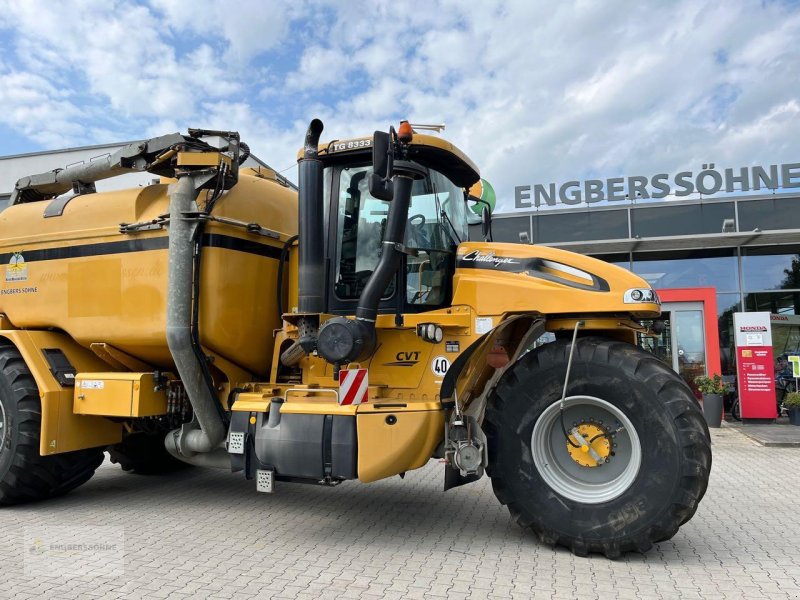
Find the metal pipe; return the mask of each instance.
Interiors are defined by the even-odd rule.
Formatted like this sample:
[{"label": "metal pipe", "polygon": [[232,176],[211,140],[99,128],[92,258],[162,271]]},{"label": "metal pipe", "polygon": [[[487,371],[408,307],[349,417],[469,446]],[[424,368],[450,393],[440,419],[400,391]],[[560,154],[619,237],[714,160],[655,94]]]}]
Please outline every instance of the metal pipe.
[{"label": "metal pipe", "polygon": [[187,175],[169,186],[170,208],[168,257],[168,278],[166,332],[168,346],[181,380],[189,398],[199,429],[186,426],[167,435],[167,446],[170,437],[174,438],[176,447],[183,456],[190,456],[194,453],[208,452],[217,447],[225,437],[226,431],[217,407],[218,400],[206,384],[201,366],[192,345],[193,254],[193,237],[197,222],[186,217],[186,213],[196,211],[197,186],[194,177]]},{"label": "metal pipe", "polygon": [[323,164],[318,158],[318,142],[323,129],[323,124],[318,118],[310,122],[305,138],[303,158],[299,160],[299,188],[298,199],[299,221],[299,264],[298,287],[298,313],[320,313],[324,311],[325,275],[323,267],[324,255],[324,236],[323,219],[324,213],[323,190]]},{"label": "metal pipe", "polygon": [[179,460],[188,464],[203,467],[226,469],[231,470],[231,465],[230,455],[223,447],[219,447],[209,452],[188,456],[181,454],[177,444],[177,438],[169,434],[165,440],[165,447],[170,455]]},{"label": "metal pipe", "polygon": [[33,201],[55,197],[72,189],[75,183],[88,184],[132,172],[142,172],[152,167],[151,163],[155,158],[175,145],[182,143],[185,137],[176,133],[130,144],[109,155],[63,169],[27,176],[18,180],[12,193],[10,201],[11,205],[22,202]]}]

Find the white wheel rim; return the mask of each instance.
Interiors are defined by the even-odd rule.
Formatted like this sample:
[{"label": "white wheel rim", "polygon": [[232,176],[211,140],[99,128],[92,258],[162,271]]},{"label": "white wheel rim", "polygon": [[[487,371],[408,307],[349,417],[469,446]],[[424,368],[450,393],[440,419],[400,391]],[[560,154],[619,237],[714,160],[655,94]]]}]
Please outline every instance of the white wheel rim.
[{"label": "white wheel rim", "polygon": [[561,427],[560,401],[556,401],[543,412],[535,424],[531,439],[531,449],[534,463],[541,477],[553,491],[571,500],[586,504],[597,504],[610,501],[622,495],[634,482],[640,469],[642,456],[641,445],[638,435],[630,420],[620,408],[604,400],[591,396],[572,396],[565,399],[563,416],[566,429],[570,430],[574,423],[590,418],[608,423],[612,429],[623,427],[616,434],[614,440],[615,452],[607,464],[594,467],[582,467],[572,460],[566,448],[567,443]]}]

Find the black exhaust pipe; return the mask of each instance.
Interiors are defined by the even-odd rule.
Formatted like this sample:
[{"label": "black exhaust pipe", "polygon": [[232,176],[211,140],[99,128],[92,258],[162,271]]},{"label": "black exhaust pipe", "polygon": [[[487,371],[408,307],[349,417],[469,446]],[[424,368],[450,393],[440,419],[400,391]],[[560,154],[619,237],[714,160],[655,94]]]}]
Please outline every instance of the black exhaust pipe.
[{"label": "black exhaust pipe", "polygon": [[324,213],[323,190],[323,165],[318,156],[318,144],[323,128],[322,120],[315,119],[310,122],[306,135],[304,146],[304,156],[299,161],[299,194],[298,198],[299,220],[299,258],[298,313],[322,313],[324,309],[325,275],[323,267],[324,255],[324,240],[323,217]]},{"label": "black exhaust pipe", "polygon": [[[298,162],[299,175],[298,210],[299,257],[298,290],[298,313],[302,315],[317,315],[325,311],[324,299],[326,279],[324,269],[324,228],[323,165],[318,156],[318,146],[323,127],[322,120],[315,119],[310,122],[305,138],[303,156]],[[298,338],[281,354],[280,361],[287,366],[294,366],[316,348],[316,340],[319,321],[317,316],[306,316],[299,319],[297,323],[299,333]]]}]

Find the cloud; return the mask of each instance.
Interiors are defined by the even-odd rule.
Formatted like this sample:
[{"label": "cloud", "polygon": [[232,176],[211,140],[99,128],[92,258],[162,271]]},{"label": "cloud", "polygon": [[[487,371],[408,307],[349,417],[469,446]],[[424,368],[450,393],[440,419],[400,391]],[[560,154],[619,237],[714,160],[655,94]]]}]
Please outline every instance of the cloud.
[{"label": "cloud", "polygon": [[674,172],[714,161],[732,165],[797,161],[796,140],[800,134],[800,9],[792,3],[682,0],[666,3],[509,1],[473,3],[445,0],[316,1],[304,3],[277,0],[273,3],[157,0],[145,4],[92,0],[11,3],[0,0],[0,33],[5,65],[0,73],[13,84],[0,91],[4,111],[0,123],[44,147],[96,141],[98,135],[130,139],[190,125],[240,129],[256,154],[280,169],[292,165],[307,122],[314,116],[326,120],[326,136],[339,139],[385,127],[402,119],[447,124],[446,136],[472,156],[497,191],[501,208],[510,207],[515,185],[637,173]]}]

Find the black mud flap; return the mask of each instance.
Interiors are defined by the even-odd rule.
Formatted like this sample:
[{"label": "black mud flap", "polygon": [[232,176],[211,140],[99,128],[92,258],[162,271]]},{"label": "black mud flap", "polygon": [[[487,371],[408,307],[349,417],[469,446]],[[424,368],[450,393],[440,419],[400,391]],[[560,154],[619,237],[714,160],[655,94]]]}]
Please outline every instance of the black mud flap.
[{"label": "black mud flap", "polygon": [[477,473],[472,475],[462,476],[458,470],[446,464],[445,468],[444,491],[474,482],[480,479],[482,475]]}]

